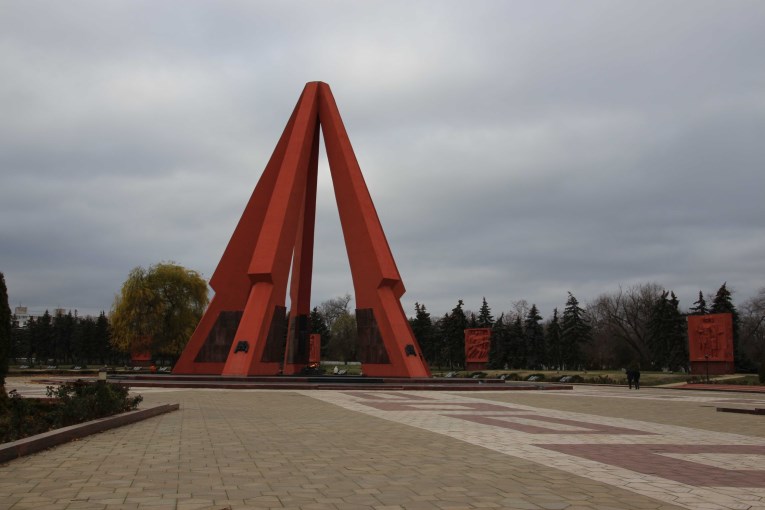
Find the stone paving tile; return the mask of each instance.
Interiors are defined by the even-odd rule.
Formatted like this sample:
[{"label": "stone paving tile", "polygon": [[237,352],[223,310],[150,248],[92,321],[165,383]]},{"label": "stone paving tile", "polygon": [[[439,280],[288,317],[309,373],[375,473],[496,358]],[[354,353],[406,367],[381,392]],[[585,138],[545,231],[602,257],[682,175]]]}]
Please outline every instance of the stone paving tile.
[{"label": "stone paving tile", "polygon": [[[566,509],[571,510],[714,508],[762,508],[764,499],[755,492],[725,487],[687,486],[624,468],[603,469],[601,462],[562,453],[560,449],[592,442],[604,448],[626,443],[676,445],[677,427],[662,416],[673,406],[709,412],[714,400],[690,391],[687,398],[652,398],[609,391],[606,399],[596,389],[535,396],[475,394],[467,395],[438,393],[435,401],[449,404],[446,411],[431,410],[434,395],[426,392],[378,394],[372,401],[413,404],[410,411],[389,411],[358,403],[367,398],[364,392],[280,392],[229,390],[165,390],[140,388],[147,404],[181,402],[181,410],[97,435],[0,465],[0,510],[29,508],[180,509],[260,508],[334,510],[432,510],[488,508]],[[713,413],[706,427],[693,428],[703,440],[724,438],[745,446],[762,446],[761,434],[746,434],[746,426],[727,435],[714,432],[714,420],[724,413]],[[718,453],[667,452],[667,460],[690,463],[697,454],[699,467],[731,470],[731,460]],[[508,441],[531,435],[518,430],[522,426],[548,427],[542,446],[527,442],[508,450]],[[633,406],[659,416],[652,426],[634,420]],[[464,419],[488,414],[509,426],[498,427]],[[748,469],[758,469],[757,457],[748,453],[740,459]],[[595,433],[575,434],[582,425]],[[675,500],[664,497],[674,489]],[[682,506],[671,503],[684,497]],[[635,484],[626,490],[619,484]],[[442,414],[465,415],[457,418]]]},{"label": "stone paving tile", "polygon": [[544,408],[592,414],[602,416],[623,418],[716,431],[721,431],[753,436],[765,437],[765,428],[762,416],[716,412],[716,407],[725,407],[735,404],[745,407],[765,407],[765,395],[754,396],[749,394],[675,390],[647,387],[638,391],[615,387],[576,387],[575,391],[563,391],[480,393],[481,400],[522,403],[538,408]]},{"label": "stone paving tile", "polygon": [[[507,454],[623,488],[652,499],[635,501],[633,497],[620,498],[615,501],[598,501],[598,505],[617,503],[620,507],[655,508],[663,502],[691,508],[725,509],[740,508],[765,509],[765,442],[762,428],[755,428],[751,422],[738,423],[738,431],[756,430],[757,434],[751,436],[724,432],[730,422],[723,414],[723,422],[715,422],[722,415],[709,406],[718,397],[691,393],[679,398],[673,394],[669,407],[662,393],[640,393],[641,397],[611,389],[603,392],[590,390],[585,392],[598,398],[576,398],[564,392],[556,395],[539,392],[528,397],[527,392],[492,394],[458,394],[435,392],[420,392],[417,399],[407,402],[405,396],[370,392],[311,393],[311,396],[357,411],[442,434]],[[681,427],[665,424],[678,422],[670,411],[681,402],[688,404],[682,411],[689,411]],[[644,420],[625,419],[619,416],[626,405]],[[506,405],[505,414],[495,408],[476,404],[482,399]],[[534,493],[536,505],[542,505],[544,497]],[[573,412],[569,409],[586,409],[587,413]],[[663,402],[662,409],[657,410],[655,401]],[[592,495],[598,490],[590,486],[587,492]],[[605,392],[611,399],[600,398]],[[430,398],[430,402],[422,402],[423,397]]]}]

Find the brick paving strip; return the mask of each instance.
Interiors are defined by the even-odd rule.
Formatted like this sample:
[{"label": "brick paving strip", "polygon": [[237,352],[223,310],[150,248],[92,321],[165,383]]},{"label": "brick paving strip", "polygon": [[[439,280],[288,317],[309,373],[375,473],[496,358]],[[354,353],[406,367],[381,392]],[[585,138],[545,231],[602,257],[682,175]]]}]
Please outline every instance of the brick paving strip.
[{"label": "brick paving strip", "polygon": [[[492,450],[626,489],[652,498],[688,508],[709,510],[742,509],[765,509],[765,438],[607,416],[579,413],[519,404],[524,397],[501,395],[478,398],[474,395],[423,393],[415,400],[400,392],[349,392],[310,395],[358,412],[435,432]],[[684,400],[673,395],[617,392],[611,391],[611,406],[617,398],[637,399],[670,397],[670,401]],[[721,397],[701,397],[688,395],[688,400],[713,402]],[[709,420],[715,420],[715,407],[709,406]],[[533,397],[535,403],[546,400],[546,396]],[[665,412],[673,407],[665,405]]]}]

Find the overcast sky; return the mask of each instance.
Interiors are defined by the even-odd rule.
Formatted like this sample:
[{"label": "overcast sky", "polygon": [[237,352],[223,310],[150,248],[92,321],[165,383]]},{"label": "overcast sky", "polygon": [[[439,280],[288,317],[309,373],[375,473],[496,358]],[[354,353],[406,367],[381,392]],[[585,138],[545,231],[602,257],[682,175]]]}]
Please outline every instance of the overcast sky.
[{"label": "overcast sky", "polygon": [[[583,303],[634,284],[653,282],[675,291],[686,309],[700,291],[713,292],[726,280],[739,304],[765,285],[765,1],[522,1],[402,2],[112,1],[0,1],[0,271],[5,273],[11,306],[26,305],[32,312],[60,306],[89,313],[107,310],[131,268],[171,260],[210,277],[306,82],[320,79],[331,86],[407,290],[402,303],[409,316],[417,300],[439,316],[463,299],[467,308],[477,310],[484,295],[497,315],[522,298],[538,305],[545,318],[572,293]],[[353,290],[325,157],[322,148],[313,293],[314,304]]]}]

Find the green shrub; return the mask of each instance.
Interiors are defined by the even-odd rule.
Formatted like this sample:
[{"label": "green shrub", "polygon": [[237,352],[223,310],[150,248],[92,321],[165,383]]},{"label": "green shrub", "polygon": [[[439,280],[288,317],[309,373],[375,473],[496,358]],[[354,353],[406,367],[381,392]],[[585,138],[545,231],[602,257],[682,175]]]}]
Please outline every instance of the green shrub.
[{"label": "green shrub", "polygon": [[612,378],[608,375],[602,374],[604,375],[599,375],[585,379],[582,381],[592,384],[617,384],[617,381]]},{"label": "green shrub", "polygon": [[516,373],[508,373],[506,374],[501,374],[497,377],[506,381],[519,381],[523,379]]},{"label": "green shrub", "polygon": [[128,387],[101,381],[90,383],[82,381],[70,382],[57,387],[47,386],[47,399],[22,398],[15,390],[10,392],[8,398],[0,400],[0,442],[6,442],[41,433],[52,429],[71,425],[136,409],[142,400],[142,396],[130,397]]},{"label": "green shrub", "polygon": [[0,404],[0,442],[7,442],[48,431],[52,428],[50,412],[52,406],[51,402],[38,399],[26,399],[21,397],[16,390],[11,390],[8,395]]},{"label": "green shrub", "polygon": [[765,361],[761,361],[758,376],[759,382],[765,384]]},{"label": "green shrub", "polygon": [[541,381],[545,381],[545,374],[539,373],[529,375],[526,379],[528,381],[533,381],[537,382]]},{"label": "green shrub", "polygon": [[79,380],[74,382],[62,384],[57,388],[47,386],[47,397],[58,399],[58,405],[54,408],[53,421],[55,427],[61,427],[108,416],[136,409],[143,397],[139,395],[131,398],[128,396],[129,388],[125,386],[109,383],[105,381],[96,381],[94,384]]}]

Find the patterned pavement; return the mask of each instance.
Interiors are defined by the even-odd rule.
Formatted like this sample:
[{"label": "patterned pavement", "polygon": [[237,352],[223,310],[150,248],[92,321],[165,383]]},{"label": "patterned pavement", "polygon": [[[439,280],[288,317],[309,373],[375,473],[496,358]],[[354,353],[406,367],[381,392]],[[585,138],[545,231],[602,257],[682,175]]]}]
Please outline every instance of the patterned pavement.
[{"label": "patterned pavement", "polygon": [[[633,392],[625,388],[577,387],[572,391],[518,392],[468,392],[196,390],[139,389],[148,404],[180,402],[182,410],[96,435],[0,465],[0,509],[226,509],[249,508],[324,510],[451,510],[480,508],[593,510],[638,509],[765,509],[765,417],[715,412],[717,406],[765,407],[765,395],[648,389]],[[40,388],[19,385],[33,392]]]},{"label": "patterned pavement", "polygon": [[[421,392],[414,396],[401,392],[343,392],[316,394],[312,396],[352,410],[445,435],[482,447],[622,488],[662,501],[688,508],[709,509],[765,509],[765,438],[724,432],[724,423],[729,417],[715,411],[715,406],[729,403],[765,406],[765,398],[732,398],[728,395],[695,393],[681,394],[658,390],[635,392],[583,388],[576,391],[576,396],[558,395],[576,401],[586,396],[592,399],[665,402],[665,412],[673,412],[672,407],[680,403],[703,404],[707,410],[707,428],[718,418],[722,418],[718,430],[701,430],[687,417],[687,426],[667,425],[650,421],[641,421],[536,407],[517,403],[523,396],[503,394],[476,398],[466,395]],[[750,422],[765,434],[765,419],[755,416],[742,420],[740,414],[734,420]],[[536,401],[549,399],[559,392],[533,396]]]}]

